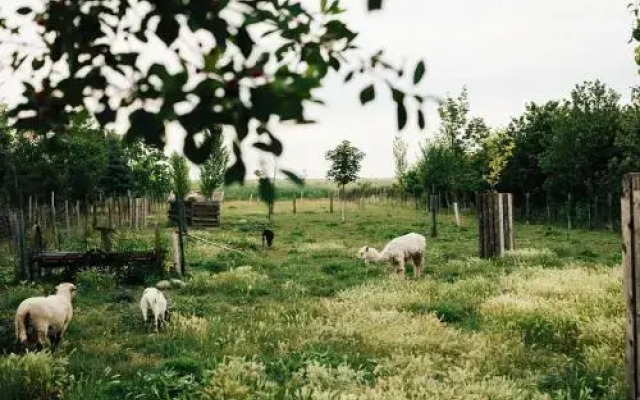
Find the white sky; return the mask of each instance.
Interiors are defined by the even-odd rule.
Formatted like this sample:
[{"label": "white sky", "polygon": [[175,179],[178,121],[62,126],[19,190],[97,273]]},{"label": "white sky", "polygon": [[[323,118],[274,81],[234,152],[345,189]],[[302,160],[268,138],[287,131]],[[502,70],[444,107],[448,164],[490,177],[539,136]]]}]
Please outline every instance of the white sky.
[{"label": "white sky", "polygon": [[[528,101],[539,102],[566,97],[573,86],[585,80],[599,79],[618,91],[626,102],[630,92],[630,87],[639,83],[633,57],[633,45],[628,43],[633,19],[624,0],[387,0],[381,12],[367,13],[365,0],[343,0],[348,9],[345,20],[359,34],[358,44],[370,53],[383,47],[389,57],[400,62],[406,59],[412,69],[416,59],[426,59],[428,71],[422,86],[425,93],[438,95],[457,94],[465,83],[469,88],[471,115],[484,117],[493,127],[506,125],[511,117],[519,115]],[[395,107],[386,93],[379,89],[377,101],[363,108],[359,103],[358,95],[366,80],[344,86],[341,77],[331,76],[318,94],[327,104],[323,107],[315,107],[307,115],[320,122],[314,125],[296,126],[273,126],[273,131],[284,142],[285,152],[277,164],[299,172],[306,170],[308,178],[324,178],[326,171],[325,152],[344,139],[350,140],[366,153],[361,176],[371,178],[393,177],[393,163],[391,144],[396,131]],[[418,130],[410,110],[408,128],[401,134],[410,144],[410,159],[414,160],[419,151],[419,143],[438,129],[437,113],[433,104],[427,112],[428,132]],[[251,136],[245,144],[248,178],[253,178],[252,171],[259,166],[259,153],[251,149]],[[169,139],[169,148],[179,148],[180,135],[173,133]],[[18,94],[4,92],[1,96],[6,102]],[[14,0],[0,0],[0,6],[14,4]]]}]

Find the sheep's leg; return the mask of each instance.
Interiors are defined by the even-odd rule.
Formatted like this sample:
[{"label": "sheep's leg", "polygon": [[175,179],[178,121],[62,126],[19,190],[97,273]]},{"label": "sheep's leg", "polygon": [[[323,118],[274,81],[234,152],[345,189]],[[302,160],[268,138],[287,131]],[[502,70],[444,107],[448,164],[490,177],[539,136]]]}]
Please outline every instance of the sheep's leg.
[{"label": "sheep's leg", "polygon": [[58,332],[56,332],[49,335],[49,339],[51,343],[51,350],[54,354],[62,338],[62,331]]},{"label": "sheep's leg", "polygon": [[397,264],[397,272],[399,277],[403,279],[404,279],[405,275],[405,263],[404,258],[399,258],[401,259],[396,260]]},{"label": "sheep's leg", "polygon": [[414,277],[416,278],[420,277],[420,276],[422,272],[424,259],[422,254],[416,254],[411,258],[413,259],[414,269]]},{"label": "sheep's leg", "polygon": [[47,333],[48,329],[37,329],[37,342],[36,347],[38,351],[43,350],[47,343]]},{"label": "sheep's leg", "polygon": [[154,329],[157,334],[158,331],[159,322],[159,318],[158,313],[154,312]]},{"label": "sheep's leg", "polygon": [[149,325],[147,317],[148,317],[148,310],[146,306],[146,305],[142,307],[141,306],[141,310],[143,319],[143,323],[145,327],[145,328],[148,332],[148,325]]}]

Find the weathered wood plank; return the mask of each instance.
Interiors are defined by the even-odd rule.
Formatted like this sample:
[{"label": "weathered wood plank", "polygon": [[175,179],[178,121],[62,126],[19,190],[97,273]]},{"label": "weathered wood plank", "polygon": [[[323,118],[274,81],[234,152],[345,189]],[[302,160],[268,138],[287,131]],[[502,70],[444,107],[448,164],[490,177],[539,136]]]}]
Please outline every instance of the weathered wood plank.
[{"label": "weathered wood plank", "polygon": [[640,202],[640,197],[636,197],[635,183],[636,179],[631,174],[624,177],[623,182],[623,197],[621,201],[621,224],[623,240],[624,264],[624,292],[627,310],[626,317],[627,321],[625,343],[625,353],[626,371],[629,399],[636,399],[638,395],[638,378],[637,319],[638,301],[637,297],[638,279],[636,267],[638,250],[636,225],[640,216],[636,215],[638,208],[634,202]]}]

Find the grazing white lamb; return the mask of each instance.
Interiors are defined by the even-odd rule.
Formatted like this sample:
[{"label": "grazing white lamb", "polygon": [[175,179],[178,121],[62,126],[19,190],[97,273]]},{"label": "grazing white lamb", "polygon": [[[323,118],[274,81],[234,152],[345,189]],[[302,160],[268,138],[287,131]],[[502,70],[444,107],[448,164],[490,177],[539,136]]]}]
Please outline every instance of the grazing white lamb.
[{"label": "grazing white lamb", "polygon": [[73,315],[72,300],[75,294],[77,287],[71,283],[60,283],[56,288],[56,294],[44,297],[34,297],[23,300],[17,309],[14,321],[16,338],[23,344],[27,344],[27,326],[33,327],[36,332],[38,346],[43,347],[46,343],[48,338],[51,345],[52,352],[54,353],[68,327]]},{"label": "grazing white lamb", "polygon": [[149,287],[144,290],[143,295],[140,302],[140,306],[144,322],[148,326],[149,322],[147,317],[150,310],[153,316],[153,326],[156,333],[160,325],[164,326],[165,322],[168,322],[170,318],[169,305],[165,297],[161,291],[153,287]]},{"label": "grazing white lamb", "polygon": [[416,233],[411,233],[395,238],[388,243],[380,253],[374,248],[368,246],[362,247],[358,253],[358,257],[366,262],[389,262],[395,269],[400,277],[404,277],[406,261],[412,261],[414,266],[414,275],[416,278],[420,276],[422,272],[426,250],[426,240],[424,236]]}]

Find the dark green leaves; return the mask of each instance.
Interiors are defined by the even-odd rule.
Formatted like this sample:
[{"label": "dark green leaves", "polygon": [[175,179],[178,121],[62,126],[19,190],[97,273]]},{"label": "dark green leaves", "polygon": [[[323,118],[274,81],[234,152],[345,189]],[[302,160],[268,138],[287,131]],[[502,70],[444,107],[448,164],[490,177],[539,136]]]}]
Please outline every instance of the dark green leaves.
[{"label": "dark green leaves", "polygon": [[251,55],[253,48],[253,41],[245,27],[239,29],[237,34],[236,41],[237,46],[238,46],[245,58],[247,58]]},{"label": "dark green leaves", "polygon": [[209,157],[211,153],[213,138],[209,135],[205,135],[203,142],[200,146],[197,145],[195,139],[195,135],[188,135],[185,139],[183,150],[186,157],[191,161],[196,164],[203,164]]},{"label": "dark green leaves", "polygon": [[354,77],[354,73],[356,72],[352,71],[348,73],[345,77],[344,81],[345,83],[350,81]]},{"label": "dark green leaves", "polygon": [[44,60],[40,59],[34,58],[32,62],[32,67],[34,70],[38,70],[43,67],[44,63]]},{"label": "dark green leaves", "polygon": [[283,150],[282,143],[269,132],[265,130],[265,133],[270,137],[270,143],[258,142],[254,143],[254,147],[266,152],[269,152],[273,154],[278,157],[282,154]]},{"label": "dark green leaves", "polygon": [[426,125],[426,123],[424,113],[422,110],[418,110],[418,125],[420,129],[424,129]]},{"label": "dark green leaves", "polygon": [[371,84],[363,89],[360,94],[360,101],[362,105],[364,105],[373,100],[374,100],[375,96],[375,89],[373,84]]},{"label": "dark green leaves", "polygon": [[407,112],[404,103],[398,101],[397,106],[397,116],[398,130],[402,130],[406,126],[407,120]]},{"label": "dark green leaves", "polygon": [[275,188],[270,179],[266,177],[259,178],[258,190],[261,198],[268,206],[274,203],[275,197]]},{"label": "dark green leaves", "polygon": [[233,148],[233,152],[236,160],[234,164],[226,171],[224,180],[225,184],[240,183],[244,183],[244,178],[246,174],[246,168],[242,160],[241,155],[241,150],[238,143],[234,141]]},{"label": "dark green leaves", "polygon": [[304,181],[299,176],[292,172],[287,170],[282,169],[281,172],[290,180],[294,183],[301,186],[304,185]]},{"label": "dark green leaves", "polygon": [[421,60],[417,65],[415,71],[414,70],[413,82],[414,84],[418,84],[422,79],[426,71],[425,63]]},{"label": "dark green leaves", "polygon": [[[7,61],[13,69],[28,67],[46,76],[44,69],[57,67],[55,63],[68,63],[70,76],[63,76],[42,93],[25,95],[28,101],[9,110],[12,117],[17,117],[17,125],[33,128],[42,133],[67,121],[72,108],[85,104],[88,97],[100,101],[94,116],[102,126],[115,120],[116,110],[131,111],[127,140],[141,140],[159,148],[165,145],[165,127],[168,122],[179,124],[185,130],[184,155],[197,164],[206,159],[210,148],[208,140],[201,146],[195,139],[199,133],[216,124],[235,127],[239,143],[235,157],[241,160],[230,168],[227,178],[238,182],[245,176],[239,144],[248,137],[250,125],[256,122],[266,124],[274,118],[297,123],[310,123],[305,116],[305,107],[318,100],[315,95],[331,70],[340,71],[348,60],[362,60],[348,71],[344,82],[351,81],[356,74],[382,76],[391,74],[394,81],[404,69],[394,67],[379,51],[369,58],[352,55],[358,49],[354,43],[357,33],[338,15],[343,12],[339,0],[320,0],[320,15],[303,1],[240,0],[230,16],[226,9],[233,3],[229,0],[148,1],[152,6],[143,13],[134,12],[137,2],[121,0],[113,7],[104,2],[47,1],[42,3],[42,11],[23,6],[14,13],[33,20],[40,28],[39,33],[46,48],[36,60],[27,50],[14,50]],[[154,51],[148,40],[155,36],[163,42],[172,54],[171,68],[162,60],[148,69],[136,61],[142,52]],[[194,65],[192,54],[187,55],[175,45],[182,33],[186,39],[198,32],[214,36],[213,49],[192,40],[189,52],[203,57],[205,63]],[[277,49],[256,43],[250,26],[264,24],[268,36],[279,42]],[[269,138],[254,145],[260,150],[277,156],[283,153],[283,144],[268,132]],[[125,52],[114,53],[110,41],[114,31],[137,44]],[[376,86],[389,77],[383,77],[360,91],[360,100],[363,105],[375,100]],[[133,90],[124,97],[116,82],[128,82]],[[382,8],[382,0],[368,0],[369,10]],[[417,81],[425,74],[422,62],[414,74]],[[120,21],[128,14],[135,20],[122,26]],[[91,64],[97,57],[104,62],[98,69]],[[141,108],[157,103],[160,108],[148,111]],[[0,19],[0,34],[9,32]],[[114,79],[106,80],[104,70],[114,74]],[[277,63],[276,71],[270,68]]]},{"label": "dark green leaves", "polygon": [[368,0],[368,9],[369,11],[380,10],[382,7],[382,0]]},{"label": "dark green leaves", "polygon": [[156,34],[167,46],[173,43],[177,38],[179,34],[179,25],[174,17],[169,17],[165,16],[165,17],[161,19],[158,25],[156,30]]},{"label": "dark green leaves", "polygon": [[130,127],[126,138],[131,141],[136,137],[142,137],[146,143],[156,147],[161,148],[164,146],[164,123],[159,119],[157,115],[153,114],[142,109],[138,109],[131,114],[129,118],[130,122]]}]

